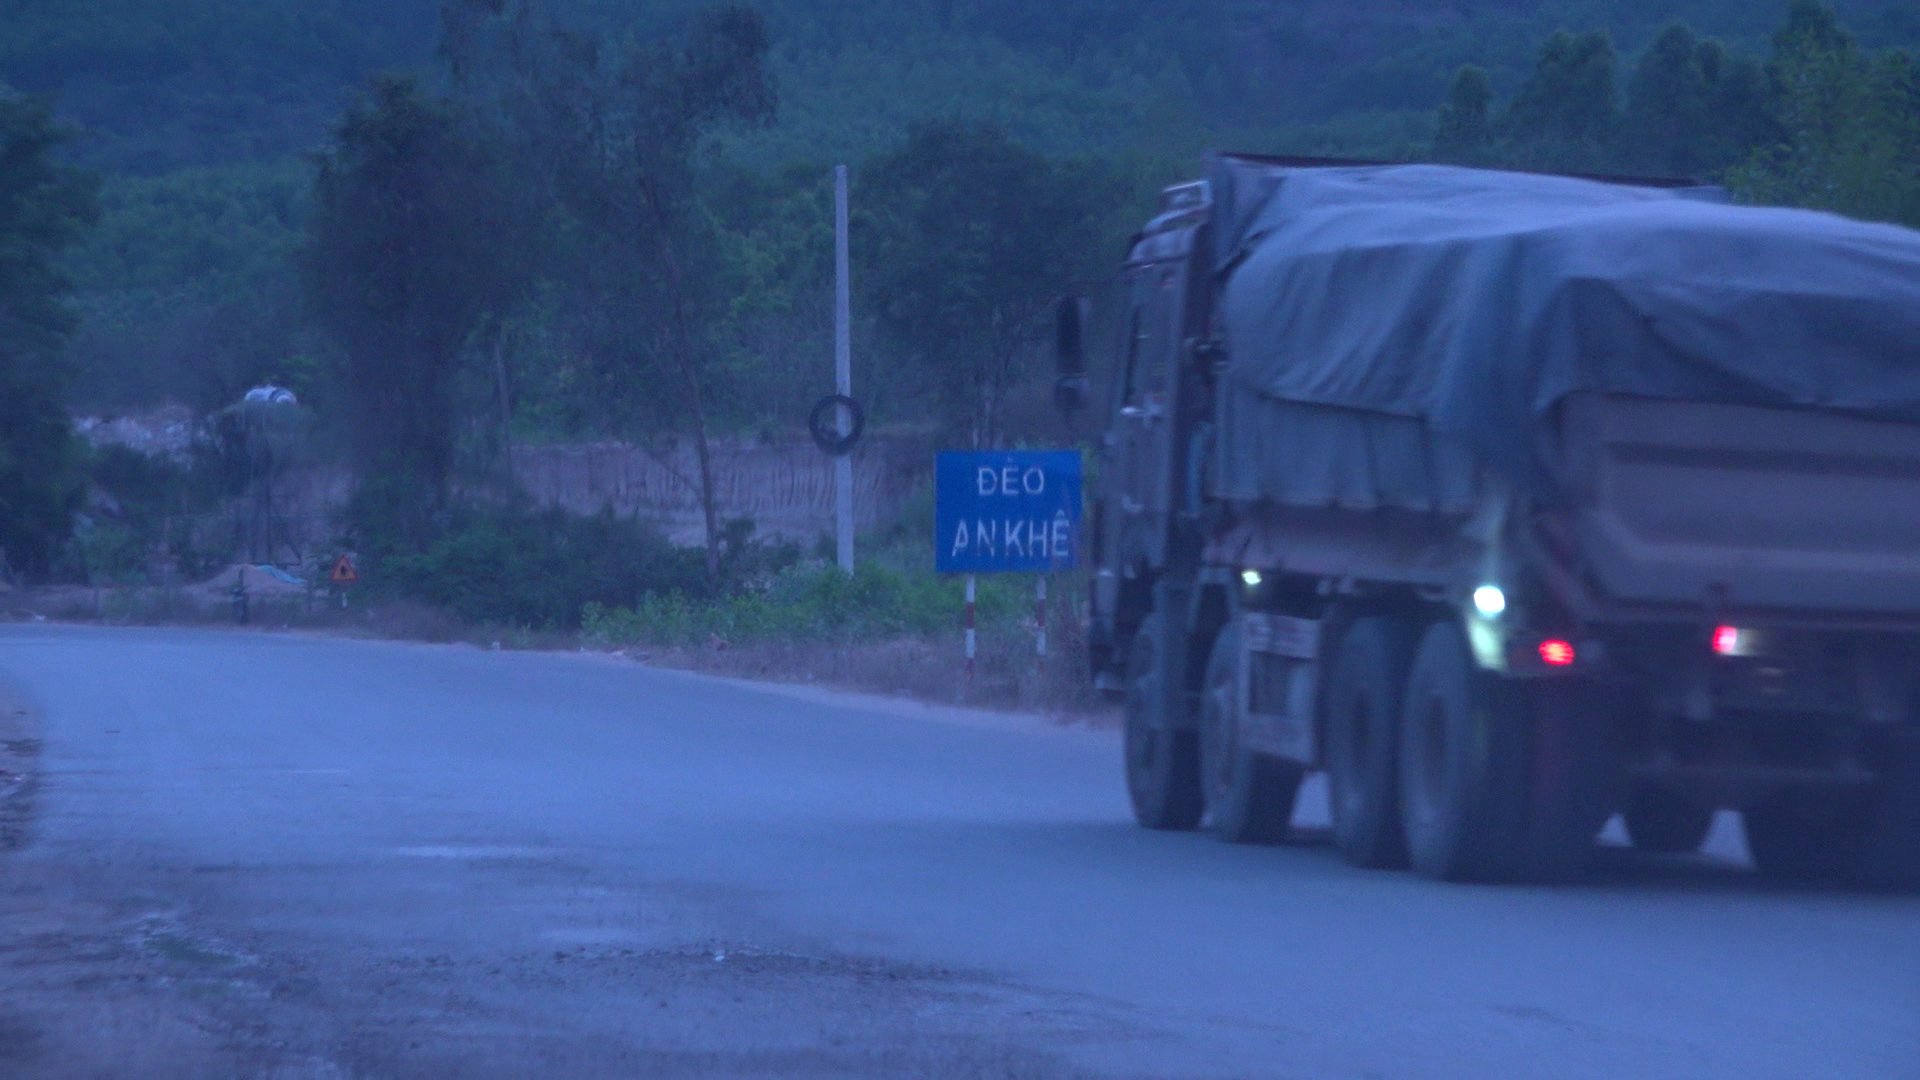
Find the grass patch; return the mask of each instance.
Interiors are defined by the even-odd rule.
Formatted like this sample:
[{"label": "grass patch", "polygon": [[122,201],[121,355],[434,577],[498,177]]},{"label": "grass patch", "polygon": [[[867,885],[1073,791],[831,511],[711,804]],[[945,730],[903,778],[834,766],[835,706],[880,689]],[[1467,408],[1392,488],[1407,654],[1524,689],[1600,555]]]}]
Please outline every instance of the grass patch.
[{"label": "grass patch", "polygon": [[201,967],[231,967],[239,964],[239,957],[213,950],[179,933],[164,931],[147,936],[144,943],[149,950],[170,961]]},{"label": "grass patch", "polygon": [[[596,645],[689,646],[715,642],[743,644],[785,640],[842,644],[953,633],[962,625],[963,587],[960,581],[875,560],[861,563],[850,577],[829,564],[800,564],[772,574],[758,586],[718,598],[696,599],[676,592],[645,597],[635,606],[620,609],[591,603],[583,610],[582,625],[586,642]],[[1022,581],[991,579],[982,582],[977,599],[977,618],[982,627],[1014,624],[1032,616],[1031,584]]]},{"label": "grass patch", "polygon": [[935,573],[923,542],[903,536],[867,548],[851,577],[829,563],[814,561],[786,567],[735,593],[705,599],[661,593],[628,608],[588,604],[582,618],[582,642],[593,647],[642,651],[649,663],[737,676],[877,692],[933,701],[1083,714],[1102,707],[1087,678],[1080,575],[1053,578],[1047,609],[1049,655],[1036,656],[1034,580],[1028,576],[982,577],[976,593],[977,660],[971,677],[964,668],[964,581]]}]

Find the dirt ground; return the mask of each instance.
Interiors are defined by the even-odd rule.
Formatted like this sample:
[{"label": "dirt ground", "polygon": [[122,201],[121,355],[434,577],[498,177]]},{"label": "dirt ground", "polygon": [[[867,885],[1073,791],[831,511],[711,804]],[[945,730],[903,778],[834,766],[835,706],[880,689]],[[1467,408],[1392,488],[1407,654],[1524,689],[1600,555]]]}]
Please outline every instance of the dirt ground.
[{"label": "dirt ground", "polygon": [[59,585],[12,589],[0,593],[0,617],[21,620],[96,621],[132,625],[189,625],[233,620],[236,586],[243,583],[250,608],[265,623],[324,615],[332,599],[281,573],[236,563],[203,581],[164,586],[119,586]]},{"label": "dirt ground", "polygon": [[972,674],[967,673],[961,642],[908,638],[856,644],[805,641],[656,649],[636,647],[616,651],[637,662],[731,677],[872,693],[934,704],[1009,709],[1095,723],[1111,716],[1113,708],[1090,689],[1083,656],[1057,653],[1041,659],[1033,655],[1030,641],[983,641]]}]

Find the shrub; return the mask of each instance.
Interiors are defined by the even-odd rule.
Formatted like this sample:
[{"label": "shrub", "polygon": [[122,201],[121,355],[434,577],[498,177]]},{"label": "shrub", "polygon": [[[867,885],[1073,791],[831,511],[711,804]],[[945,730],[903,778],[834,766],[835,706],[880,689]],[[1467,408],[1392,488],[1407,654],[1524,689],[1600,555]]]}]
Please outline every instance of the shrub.
[{"label": "shrub", "polygon": [[98,585],[145,582],[154,555],[170,554],[182,575],[193,580],[226,563],[228,551],[224,543],[207,546],[195,525],[193,510],[210,508],[212,501],[195,501],[195,470],[166,457],[149,455],[121,445],[85,448],[79,456],[90,495],[83,512],[77,516],[73,533],[53,568],[55,578]]},{"label": "shrub", "polygon": [[530,513],[522,509],[465,507],[458,510],[436,538],[417,553],[385,556],[376,567],[377,578],[402,595],[448,609],[466,620],[560,629],[574,628],[585,604],[632,605],[658,592],[706,595],[710,590],[700,552],[678,548],[653,528],[607,514],[577,519],[557,510]]},{"label": "shrub", "polygon": [[94,585],[112,585],[138,581],[143,575],[147,565],[148,545],[142,535],[126,525],[111,522],[91,523],[83,521],[70,542],[70,556],[77,558],[77,573],[86,583]]}]

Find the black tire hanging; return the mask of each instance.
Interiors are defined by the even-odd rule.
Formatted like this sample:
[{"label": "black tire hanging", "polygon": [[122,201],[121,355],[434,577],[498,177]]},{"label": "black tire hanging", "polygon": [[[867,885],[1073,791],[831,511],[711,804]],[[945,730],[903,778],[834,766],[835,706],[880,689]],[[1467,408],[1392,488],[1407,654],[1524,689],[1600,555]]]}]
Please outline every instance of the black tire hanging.
[{"label": "black tire hanging", "polygon": [[[862,438],[866,424],[866,417],[863,407],[854,399],[845,395],[835,394],[822,398],[809,414],[808,426],[811,437],[819,448],[830,456],[841,457],[851,453]],[[836,413],[841,409],[846,409],[849,419],[848,429],[844,434],[839,431]]]},{"label": "black tire hanging", "polygon": [[1199,725],[1200,764],[1207,819],[1218,836],[1229,843],[1274,844],[1286,838],[1304,770],[1297,766],[1250,752],[1244,744],[1238,678],[1241,646],[1238,623],[1229,623],[1215,639],[1202,684]]}]

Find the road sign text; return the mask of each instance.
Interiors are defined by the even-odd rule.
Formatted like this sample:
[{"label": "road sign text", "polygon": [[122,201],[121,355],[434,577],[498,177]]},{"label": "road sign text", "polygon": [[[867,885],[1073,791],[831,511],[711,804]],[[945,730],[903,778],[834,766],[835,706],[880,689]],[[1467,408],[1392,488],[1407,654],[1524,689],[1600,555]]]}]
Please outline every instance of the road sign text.
[{"label": "road sign text", "polygon": [[938,569],[950,573],[1036,573],[1070,569],[1075,565],[1083,486],[1081,460],[1078,452],[1040,452],[941,453],[936,464],[936,552]]}]

